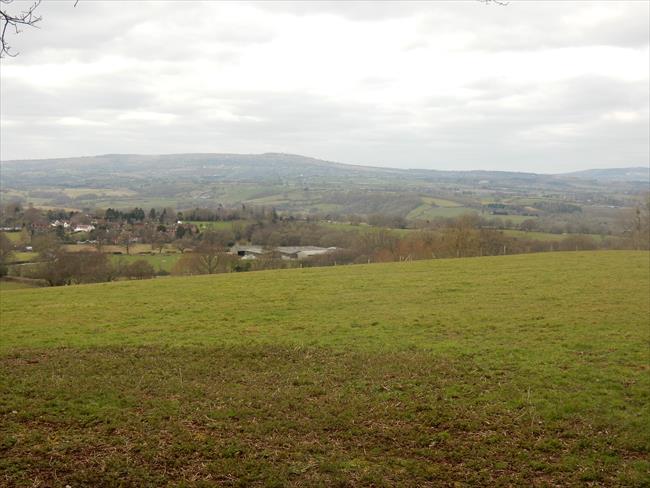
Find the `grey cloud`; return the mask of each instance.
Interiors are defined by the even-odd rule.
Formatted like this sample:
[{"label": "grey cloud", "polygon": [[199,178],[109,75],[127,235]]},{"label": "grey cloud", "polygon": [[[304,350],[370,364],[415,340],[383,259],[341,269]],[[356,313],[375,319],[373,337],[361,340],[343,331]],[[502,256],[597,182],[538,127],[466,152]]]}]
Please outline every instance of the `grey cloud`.
[{"label": "grey cloud", "polygon": [[[464,32],[475,35],[468,48],[484,50],[518,50],[568,46],[607,45],[626,47],[644,47],[650,43],[650,32],[648,24],[650,6],[647,2],[625,1],[609,3],[610,8],[616,6],[621,14],[611,16],[594,25],[581,27],[570,21],[581,17],[587,10],[608,4],[608,2],[590,2],[578,1],[544,2],[512,1],[507,5],[487,4],[478,0],[468,2],[446,1],[404,1],[396,2],[338,1],[290,2],[250,2],[257,8],[303,16],[318,14],[327,14],[355,21],[382,21],[388,19],[418,17],[420,39],[405,46],[407,50],[427,45],[427,32]],[[459,46],[446,46],[451,49]]]},{"label": "grey cloud", "polygon": [[[377,98],[374,103],[351,99],[350,93],[319,93],[306,87],[271,91],[262,72],[253,89],[214,87],[210,77],[186,77],[187,71],[204,71],[218,78],[221,68],[237,63],[249,47],[269,44],[277,34],[273,15],[334,15],[355,22],[377,22],[388,19],[415,18],[414,41],[404,46],[409,57],[435,42],[434,34],[469,34],[453,46],[438,46],[452,52],[467,51],[484,53],[518,50],[524,52],[553,47],[606,44],[637,49],[648,44],[647,5],[624,4],[620,16],[574,32],[563,27],[572,16],[580,16],[585,3],[532,4],[516,2],[507,7],[484,6],[477,2],[455,3],[342,3],[338,2],[251,4],[272,17],[257,25],[244,19],[232,25],[212,17],[212,4],[183,4],[180,20],[163,4],[82,2],[75,10],[71,3],[44,3],[42,30],[25,31],[14,44],[22,55],[6,62],[32,68],[48,62],[68,71],[72,59],[84,66],[110,55],[138,61],[105,73],[87,72],[56,88],[37,80],[2,75],[2,155],[3,159],[109,153],[254,152],[273,151],[292,152],[346,162],[415,167],[509,169],[556,171],[608,165],[645,165],[650,158],[648,77],[635,81],[589,74],[553,82],[513,82],[505,72],[503,77],[482,77],[478,72],[460,85],[456,95],[425,94],[411,102]],[[400,74],[370,72],[353,83],[361,92],[376,93],[400,89]],[[170,114],[160,122],[137,117],[138,113]],[[349,74],[333,72],[339,78]]]},{"label": "grey cloud", "polygon": [[609,5],[621,11],[617,14],[588,25],[581,25],[579,21],[593,8],[602,6],[603,2],[521,2],[511,2],[508,6],[478,5],[473,2],[457,2],[447,8],[436,8],[436,4],[430,5],[419,23],[419,31],[421,43],[432,33],[464,33],[472,37],[462,46],[448,46],[452,48],[463,48],[484,51],[517,51],[567,47],[607,45],[628,48],[642,48],[650,45],[650,5],[646,2],[618,2]]},{"label": "grey cloud", "polygon": [[[49,118],[33,128],[37,147],[77,146],[82,153],[115,152],[114,143],[118,141],[120,152],[164,152],[223,151],[246,152],[277,150],[299,152],[351,162],[419,167],[453,168],[456,164],[471,167],[487,153],[491,156],[491,166],[511,169],[546,168],[565,169],[574,160],[613,164],[622,156],[631,164],[642,164],[648,157],[647,118],[639,123],[621,123],[598,120],[598,111],[585,102],[594,94],[580,88],[582,80],[573,80],[574,86],[565,90],[563,103],[546,103],[544,107],[509,110],[490,105],[470,106],[462,99],[442,108],[442,112],[428,115],[419,106],[390,111],[365,104],[347,104],[314,95],[290,93],[223,93],[223,103],[218,99],[183,107],[163,107],[178,114],[180,118],[165,126],[128,120],[108,127],[62,127]],[[538,138],[521,135],[559,124],[578,123],[577,134],[549,139],[543,132]],[[602,93],[622,93],[634,85],[602,80],[595,87],[605,87]],[[237,120],[223,120],[206,117],[211,108],[228,108]],[[608,102],[600,111],[634,108],[636,100],[624,98],[619,105]],[[8,129],[13,144],[22,144],[25,136]],[[119,112],[106,112],[106,120],[112,120]],[[621,148],[616,156],[611,155],[611,145]],[[419,126],[412,125],[415,119],[421,120]]]},{"label": "grey cloud", "polygon": [[[12,44],[21,55],[24,62],[65,62],[70,60],[91,61],[108,54],[151,60],[185,60],[194,57],[197,43],[206,42],[202,34],[209,30],[210,36],[207,40],[219,46],[219,50],[211,54],[212,59],[227,61],[231,60],[237,47],[243,47],[250,44],[270,42],[275,36],[273,26],[256,25],[251,22],[234,23],[221,19],[213,10],[214,3],[182,2],[172,9],[167,2],[127,2],[121,1],[99,2],[80,2],[75,9],[74,1],[66,2],[45,2],[39,6],[39,12],[43,19],[38,29],[30,29],[12,38]],[[154,34],[145,31],[148,24],[164,28]]]},{"label": "grey cloud", "polygon": [[[430,2],[410,1],[388,2],[348,1],[312,1],[308,2],[288,1],[260,1],[248,3],[258,8],[275,12],[281,12],[299,15],[329,14],[353,20],[373,21],[410,16],[422,11],[431,9],[434,5]],[[435,2],[441,4],[449,2]]]}]

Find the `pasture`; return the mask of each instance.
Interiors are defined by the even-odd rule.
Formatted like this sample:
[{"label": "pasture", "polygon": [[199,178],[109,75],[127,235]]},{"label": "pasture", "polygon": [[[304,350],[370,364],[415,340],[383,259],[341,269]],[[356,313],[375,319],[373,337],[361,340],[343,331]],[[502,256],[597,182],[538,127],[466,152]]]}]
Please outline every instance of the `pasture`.
[{"label": "pasture", "polygon": [[407,214],[406,218],[410,220],[422,220],[438,218],[452,218],[461,216],[467,214],[477,214],[476,210],[468,207],[458,206],[432,206],[426,203],[417,207]]},{"label": "pasture", "polygon": [[252,223],[251,221],[243,220],[234,220],[232,221],[188,221],[185,223],[194,224],[202,232],[206,230],[232,230],[234,225],[239,225],[244,226]]},{"label": "pasture", "polygon": [[514,237],[551,242],[559,242],[571,236],[578,236],[591,238],[598,242],[603,241],[604,236],[597,234],[556,234],[544,232],[506,229],[501,231],[506,235]]},{"label": "pasture", "polygon": [[31,288],[29,284],[25,282],[5,280],[6,279],[0,279],[0,292],[4,291]]},{"label": "pasture", "polygon": [[536,485],[540,486],[581,484],[643,486],[650,478],[650,367],[648,363],[650,299],[649,253],[645,252],[573,252],[269,271],[52,288],[3,291],[0,297],[0,485],[93,486],[120,483],[142,486],[239,486],[334,485],[345,486]]}]

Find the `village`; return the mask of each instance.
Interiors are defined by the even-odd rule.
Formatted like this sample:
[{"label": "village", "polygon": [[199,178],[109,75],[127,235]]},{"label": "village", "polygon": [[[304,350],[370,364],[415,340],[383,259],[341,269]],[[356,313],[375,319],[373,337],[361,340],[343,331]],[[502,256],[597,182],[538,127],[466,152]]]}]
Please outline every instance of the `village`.
[{"label": "village", "polygon": [[[38,212],[36,208],[30,207],[19,217],[9,218],[4,214],[4,224],[0,230],[8,234],[19,233],[20,237],[12,239],[19,244],[17,251],[33,252],[32,239],[47,235],[55,235],[62,245],[77,246],[77,250],[95,248],[99,250],[108,250],[114,255],[131,254],[134,249],[136,254],[148,254],[172,250],[191,253],[206,237],[222,251],[247,261],[266,257],[271,257],[286,260],[300,260],[336,251],[336,246],[323,247],[312,245],[261,245],[249,244],[250,240],[243,239],[244,233],[234,233],[232,228],[243,221],[210,221],[206,222],[175,220],[166,216],[183,214],[165,210],[159,211],[152,208],[146,218],[142,210],[137,208],[126,213],[111,209],[94,213],[70,212],[69,218],[64,218],[61,211],[55,214],[51,211]],[[263,226],[266,213],[257,214],[257,224]],[[137,244],[148,244],[152,247],[147,251]],[[277,215],[273,212],[267,215],[273,215],[271,221],[277,221]]]}]

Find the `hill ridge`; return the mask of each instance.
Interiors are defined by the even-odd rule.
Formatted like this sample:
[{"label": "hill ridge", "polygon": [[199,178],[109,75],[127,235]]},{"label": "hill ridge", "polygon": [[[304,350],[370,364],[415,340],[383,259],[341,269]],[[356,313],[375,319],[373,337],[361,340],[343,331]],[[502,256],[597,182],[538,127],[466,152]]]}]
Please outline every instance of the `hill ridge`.
[{"label": "hill ridge", "polygon": [[284,158],[289,163],[322,166],[330,166],[344,169],[371,170],[383,172],[418,173],[464,174],[469,175],[488,175],[492,174],[507,175],[522,175],[542,177],[570,177],[596,179],[600,176],[608,179],[625,180],[625,176],[631,177],[631,181],[650,179],[650,169],[642,166],[633,166],[621,168],[611,167],[601,167],[575,171],[556,173],[540,173],[527,171],[495,170],[476,169],[472,170],[445,170],[433,168],[401,168],[390,166],[380,166],[356,163],[345,163],[292,153],[280,152],[245,153],[196,152],[198,153],[176,153],[154,154],[128,153],[110,153],[95,155],[49,158],[15,159],[0,161],[2,165],[8,164],[12,165],[22,163],[70,163],[95,160],[96,164],[106,159],[115,159],[119,161],[140,160],[164,160],[187,158],[191,160],[202,158],[230,158],[248,160],[257,158],[263,162],[269,158]]}]

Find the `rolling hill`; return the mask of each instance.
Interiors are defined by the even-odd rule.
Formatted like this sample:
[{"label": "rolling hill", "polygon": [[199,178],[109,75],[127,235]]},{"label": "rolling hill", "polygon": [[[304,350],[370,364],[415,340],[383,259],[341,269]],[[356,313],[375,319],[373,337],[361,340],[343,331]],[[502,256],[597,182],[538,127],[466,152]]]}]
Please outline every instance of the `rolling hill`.
[{"label": "rolling hill", "polygon": [[571,186],[576,178],[595,180],[641,182],[649,180],[647,169],[638,168],[591,170],[560,175],[548,175],[520,172],[492,171],[448,171],[387,168],[337,163],[298,155],[277,153],[253,154],[215,154],[134,155],[117,154],[83,157],[35,160],[12,160],[2,162],[2,178],[6,185],[41,185],[93,186],[106,183],[110,177],[113,184],[172,178],[180,180],[213,182],[218,181],[242,182],[318,181],[322,183],[333,183],[350,180],[368,184],[375,182],[391,183],[402,182],[442,181],[472,183],[493,182],[553,187]]},{"label": "rolling hill", "polygon": [[[99,208],[170,207],[180,210],[239,206],[272,207],[281,212],[297,215],[338,216],[383,214],[412,219],[428,219],[480,212],[485,202],[503,202],[517,204],[518,199],[569,203],[593,208],[597,222],[612,221],[610,217],[602,215],[602,208],[634,208],[647,192],[648,182],[642,171],[606,170],[560,175],[494,171],[446,171],[386,168],[344,164],[289,154],[247,154],[102,155],[89,157],[2,162],[0,174],[0,199],[3,203],[15,201],[38,206],[73,209],[80,211]],[[437,199],[453,201],[454,209],[444,208],[424,202]]]},{"label": "rolling hill", "polygon": [[117,479],[138,486],[287,485],[436,486],[462,483],[476,485],[642,485],[649,472],[650,433],[647,421],[650,385],[647,359],[650,273],[647,252],[574,252],[287,270],[0,292],[0,469],[5,485],[26,485],[55,478],[63,485],[106,485]]},{"label": "rolling hill", "polygon": [[630,182],[650,182],[650,167],[630,167],[628,168],[620,168],[594,169],[564,174],[564,176],[568,176],[577,178],[607,182],[621,182],[625,181]]}]

